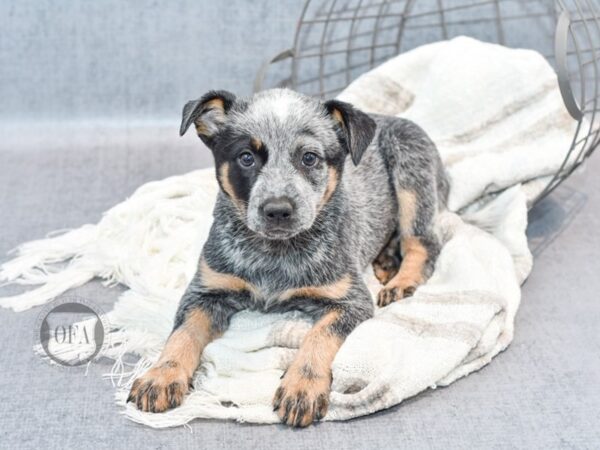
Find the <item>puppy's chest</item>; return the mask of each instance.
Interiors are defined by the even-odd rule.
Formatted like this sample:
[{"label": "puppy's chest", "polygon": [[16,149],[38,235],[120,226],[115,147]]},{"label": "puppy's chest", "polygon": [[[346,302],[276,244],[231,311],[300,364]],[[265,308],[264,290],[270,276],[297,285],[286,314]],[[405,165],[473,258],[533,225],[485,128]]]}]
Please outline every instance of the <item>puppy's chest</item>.
[{"label": "puppy's chest", "polygon": [[289,304],[294,295],[304,289],[325,286],[344,275],[340,272],[342,266],[333,263],[331,251],[323,246],[319,246],[302,251],[293,250],[276,254],[266,254],[262,252],[240,248],[230,248],[227,268],[236,276],[247,283],[247,289],[251,294],[248,307],[265,311],[285,309],[284,305]]}]

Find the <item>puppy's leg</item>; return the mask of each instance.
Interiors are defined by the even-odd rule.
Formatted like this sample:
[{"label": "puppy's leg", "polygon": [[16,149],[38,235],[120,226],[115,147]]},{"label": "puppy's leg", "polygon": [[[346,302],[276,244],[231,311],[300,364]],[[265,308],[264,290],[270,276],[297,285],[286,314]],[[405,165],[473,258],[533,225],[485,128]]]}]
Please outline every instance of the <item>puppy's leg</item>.
[{"label": "puppy's leg", "polygon": [[202,277],[200,270],[183,296],[176,315],[174,328],[156,364],[143,375],[134,382],[127,401],[133,401],[141,411],[161,412],[179,406],[192,386],[192,377],[199,364],[202,352],[207,344],[222,333],[228,325],[230,317],[237,312],[247,293],[225,289],[219,290],[212,289]]},{"label": "puppy's leg", "polygon": [[206,345],[214,336],[212,329],[212,320],[209,314],[200,307],[187,313],[182,324],[174,329],[165,346],[157,363],[147,372],[134,382],[127,401],[133,401],[141,411],[161,412],[180,405],[191,386],[193,374],[199,363],[201,353]]},{"label": "puppy's leg", "polygon": [[315,307],[321,304],[320,318],[305,337],[295,358],[284,375],[273,400],[274,409],[285,424],[298,427],[306,427],[316,420],[320,420],[327,412],[332,378],[331,365],[338,350],[348,334],[361,322],[372,316],[373,308],[369,293],[362,280],[356,281],[356,286],[349,290],[348,295],[333,301],[329,298],[321,299],[302,299],[314,302]]},{"label": "puppy's leg", "polygon": [[434,144],[421,128],[409,121],[401,119],[394,119],[381,129],[378,143],[385,160],[389,175],[393,185],[398,207],[398,215],[397,220],[400,238],[400,247],[402,259],[399,270],[385,285],[378,295],[378,306],[383,306],[412,294],[419,285],[425,282],[432,272],[441,247],[434,230],[434,221],[439,210],[445,207],[449,186],[439,154]]},{"label": "puppy's leg", "polygon": [[437,208],[437,202],[435,192],[428,190],[428,186],[421,186],[421,189],[409,188],[398,186],[396,194],[398,199],[399,212],[400,246],[402,261],[399,271],[388,281],[378,295],[378,306],[386,306],[392,302],[412,295],[418,286],[426,281],[433,271],[434,265],[440,250],[440,245],[433,229],[433,222]]}]

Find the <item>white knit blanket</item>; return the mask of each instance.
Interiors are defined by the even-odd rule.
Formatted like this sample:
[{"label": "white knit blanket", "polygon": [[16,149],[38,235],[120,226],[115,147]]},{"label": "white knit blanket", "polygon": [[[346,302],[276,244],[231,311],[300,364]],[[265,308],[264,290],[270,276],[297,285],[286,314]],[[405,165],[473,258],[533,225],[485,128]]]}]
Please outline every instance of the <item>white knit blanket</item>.
[{"label": "white knit blanket", "polygon": [[[512,341],[515,315],[520,301],[520,286],[531,270],[532,258],[526,242],[526,202],[537,194],[546,177],[558,169],[568,150],[576,125],[563,108],[555,75],[543,57],[533,51],[509,49],[464,38],[424,46],[393,59],[355,81],[340,97],[368,111],[407,117],[420,124],[437,144],[451,179],[450,209],[462,213],[441,213],[437,223],[445,243],[432,278],[410,298],[376,311],[376,316],[360,325],[348,338],[333,362],[333,380],[330,407],[325,420],[349,419],[392,406],[430,387],[444,386],[484,366]],[[234,316],[229,330],[206,348],[195,382],[195,389],[179,408],[160,414],[144,413],[123,402],[132,380],[155,361],[170,331],[177,304],[195,268],[199,253],[210,227],[217,186],[212,168],[147,184],[139,188],[130,198],[108,211],[97,225],[87,225],[62,235],[21,245],[15,258],[1,266],[0,280],[41,286],[24,294],[0,299],[1,306],[20,311],[45,302],[96,277],[128,286],[106,318],[111,327],[106,355],[117,360],[112,377],[120,383],[115,397],[129,419],[154,427],[178,426],[196,418],[214,418],[266,423],[278,421],[271,407],[272,396],[310,323],[299,314],[269,315],[245,311]],[[125,352],[141,355],[139,363],[132,367],[122,362]],[[374,293],[379,288],[371,274],[366,275]]]}]

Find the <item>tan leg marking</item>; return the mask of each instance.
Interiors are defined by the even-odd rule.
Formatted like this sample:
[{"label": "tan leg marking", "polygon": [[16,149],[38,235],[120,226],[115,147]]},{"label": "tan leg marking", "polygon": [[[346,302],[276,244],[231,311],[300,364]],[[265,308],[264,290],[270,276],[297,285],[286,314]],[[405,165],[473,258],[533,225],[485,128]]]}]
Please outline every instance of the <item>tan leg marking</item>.
[{"label": "tan leg marking", "polygon": [[280,296],[280,300],[288,300],[293,297],[324,298],[335,300],[339,300],[345,296],[349,290],[352,284],[352,280],[350,275],[346,274],[339,280],[329,285],[317,286],[309,286],[298,288],[289,289],[283,292]]},{"label": "tan leg marking", "polygon": [[326,188],[323,196],[319,204],[319,210],[321,210],[329,201],[334,193],[339,181],[338,171],[333,167],[328,167],[328,178]]},{"label": "tan leg marking", "polygon": [[331,364],[342,343],[342,339],[331,331],[330,327],[339,317],[339,312],[331,311],[323,316],[307,334],[294,360],[287,370],[273,400],[274,409],[278,414],[283,423],[293,426],[304,427],[309,425],[315,420],[320,420],[327,412],[331,381]]},{"label": "tan leg marking", "polygon": [[201,310],[192,310],[186,316],[185,322],[171,334],[156,364],[143,375],[134,382],[127,400],[135,403],[141,411],[161,412],[179,406],[190,388],[193,374],[199,364],[202,351],[207,344],[215,337],[211,329],[211,322],[208,316]]},{"label": "tan leg marking", "polygon": [[416,217],[417,207],[416,194],[412,191],[404,190],[400,190],[397,194],[399,210],[399,218],[400,232],[402,236],[412,235],[413,225]]},{"label": "tan leg marking", "polygon": [[403,254],[403,259],[399,271],[384,287],[378,294],[378,306],[385,306],[393,302],[413,294],[417,287],[425,281],[424,276],[424,269],[429,256],[427,251],[418,237],[407,237],[402,240],[401,246]]},{"label": "tan leg marking", "polygon": [[408,296],[412,295],[417,287],[424,282],[424,269],[428,259],[428,253],[418,237],[413,236],[418,206],[416,193],[413,191],[401,189],[397,191],[397,195],[399,214],[399,224],[401,240],[402,262],[398,271],[394,276],[387,280],[384,287],[378,294],[378,306],[384,306]]},{"label": "tan leg marking", "polygon": [[210,268],[204,258],[200,259],[199,267],[202,285],[208,289],[237,292],[246,291],[257,297],[260,293],[258,288],[252,284],[234,275],[217,272]]}]

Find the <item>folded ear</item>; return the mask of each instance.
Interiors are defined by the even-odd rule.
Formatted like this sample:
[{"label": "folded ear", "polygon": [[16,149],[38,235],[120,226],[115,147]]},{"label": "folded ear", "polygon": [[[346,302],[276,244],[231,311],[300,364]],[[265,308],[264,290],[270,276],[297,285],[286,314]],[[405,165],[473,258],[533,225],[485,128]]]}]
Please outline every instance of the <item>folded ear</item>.
[{"label": "folded ear", "polygon": [[204,140],[208,140],[218,132],[227,120],[227,114],[236,99],[235,95],[227,91],[219,90],[221,91],[211,91],[207,93],[199,99],[188,102],[183,109],[180,131],[181,137],[185,134],[192,122],[194,123],[199,137]]},{"label": "folded ear", "polygon": [[371,142],[374,136],[376,128],[376,124],[374,120],[365,113],[353,107],[351,104],[336,100],[330,100],[324,103],[328,113],[336,123],[338,134],[341,138],[342,144],[350,154],[354,164],[358,165],[364,152]]}]

